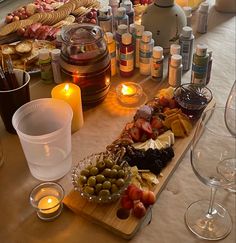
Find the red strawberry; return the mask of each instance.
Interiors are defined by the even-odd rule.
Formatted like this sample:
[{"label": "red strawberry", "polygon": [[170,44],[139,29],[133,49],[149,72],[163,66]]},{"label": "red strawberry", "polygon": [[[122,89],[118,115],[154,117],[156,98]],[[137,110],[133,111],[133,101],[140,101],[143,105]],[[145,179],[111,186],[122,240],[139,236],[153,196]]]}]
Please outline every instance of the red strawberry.
[{"label": "red strawberry", "polygon": [[129,131],[132,137],[135,142],[139,142],[141,137],[141,132],[139,128],[134,126],[129,130]]},{"label": "red strawberry", "polygon": [[159,117],[155,116],[153,117],[152,118],[151,123],[151,127],[154,128],[159,129],[163,127],[163,125],[162,121]]},{"label": "red strawberry", "polygon": [[146,121],[142,123],[142,128],[146,133],[151,134],[152,134],[152,128],[150,123]]},{"label": "red strawberry", "polygon": [[132,122],[130,122],[126,124],[125,129],[126,130],[128,130],[133,127],[134,123]]},{"label": "red strawberry", "polygon": [[159,100],[159,104],[163,106],[164,107],[168,107],[169,105],[169,100],[164,97],[161,97]]},{"label": "red strawberry", "polygon": [[146,122],[146,120],[142,118],[138,118],[135,122],[136,123],[134,123],[136,127],[141,128],[142,128],[142,124]]}]

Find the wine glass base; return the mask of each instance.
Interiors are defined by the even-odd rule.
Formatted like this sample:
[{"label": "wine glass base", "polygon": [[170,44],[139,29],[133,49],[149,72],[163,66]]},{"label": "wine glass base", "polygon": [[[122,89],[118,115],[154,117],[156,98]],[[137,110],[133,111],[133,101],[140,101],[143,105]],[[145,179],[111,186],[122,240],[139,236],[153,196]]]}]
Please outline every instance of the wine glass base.
[{"label": "wine glass base", "polygon": [[232,226],[232,221],[230,216],[226,209],[220,205],[215,202],[213,206],[213,210],[212,214],[208,214],[209,200],[201,200],[191,204],[188,208],[185,214],[185,222],[190,231],[200,238],[207,240],[219,240],[224,238],[231,232]]}]

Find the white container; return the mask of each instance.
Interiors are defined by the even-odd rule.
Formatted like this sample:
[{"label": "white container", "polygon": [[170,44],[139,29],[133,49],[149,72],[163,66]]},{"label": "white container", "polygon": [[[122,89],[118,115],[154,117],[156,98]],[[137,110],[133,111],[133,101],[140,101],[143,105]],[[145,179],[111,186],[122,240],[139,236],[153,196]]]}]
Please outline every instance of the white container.
[{"label": "white container", "polygon": [[14,114],[12,120],[13,125],[18,135],[30,170],[32,175],[39,180],[48,181],[56,180],[64,176],[71,168],[72,161],[71,154],[71,122],[73,114],[71,107],[64,101],[56,99],[46,98],[38,99],[27,103],[19,108]]}]

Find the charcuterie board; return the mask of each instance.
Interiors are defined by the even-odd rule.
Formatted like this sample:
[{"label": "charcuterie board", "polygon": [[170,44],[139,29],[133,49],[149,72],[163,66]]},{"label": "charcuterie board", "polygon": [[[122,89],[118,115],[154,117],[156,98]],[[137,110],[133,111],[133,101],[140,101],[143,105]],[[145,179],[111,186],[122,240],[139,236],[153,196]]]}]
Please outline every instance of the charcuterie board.
[{"label": "charcuterie board", "polygon": [[[73,190],[64,198],[64,204],[74,212],[80,216],[81,216],[115,233],[124,238],[128,239],[132,238],[142,225],[146,218],[148,214],[141,219],[136,218],[131,213],[126,219],[122,219],[117,216],[117,213],[120,208],[120,202],[118,201],[114,203],[108,204],[104,204],[100,205],[95,203],[91,203],[82,198],[78,192]],[[197,125],[197,121],[188,137],[182,138],[178,138],[173,146],[175,152],[175,156],[171,161],[162,171],[162,176],[158,178],[159,184],[154,188],[154,192],[157,198],[156,204],[158,201],[158,197],[161,192],[164,188],[170,178],[177,168],[186,152],[189,148],[195,132]],[[215,106],[214,98],[208,105],[206,109],[210,108]]]}]

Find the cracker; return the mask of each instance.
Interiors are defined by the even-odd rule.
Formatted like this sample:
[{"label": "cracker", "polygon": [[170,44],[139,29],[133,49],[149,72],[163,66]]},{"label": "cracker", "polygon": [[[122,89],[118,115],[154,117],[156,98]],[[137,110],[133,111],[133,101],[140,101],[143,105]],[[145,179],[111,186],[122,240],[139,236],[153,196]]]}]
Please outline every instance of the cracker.
[{"label": "cracker", "polygon": [[0,28],[0,36],[5,36],[16,31],[19,27],[20,29],[20,21],[15,21],[13,22],[8,24],[3,26],[3,27]]}]

